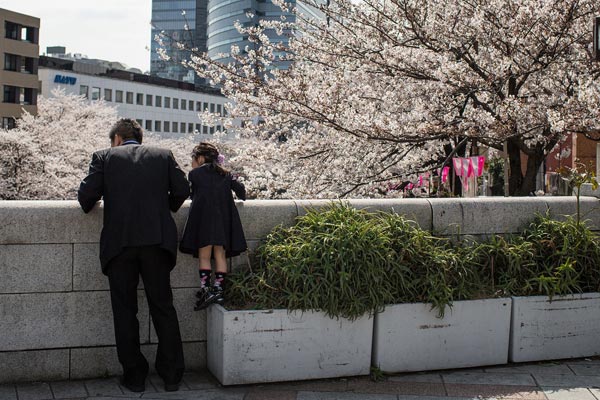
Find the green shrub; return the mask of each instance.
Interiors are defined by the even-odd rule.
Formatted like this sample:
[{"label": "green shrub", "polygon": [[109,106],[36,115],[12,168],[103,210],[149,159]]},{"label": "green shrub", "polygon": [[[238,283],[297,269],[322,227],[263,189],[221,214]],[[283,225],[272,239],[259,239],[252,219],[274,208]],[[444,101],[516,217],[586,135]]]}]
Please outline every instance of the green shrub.
[{"label": "green shrub", "polygon": [[393,257],[388,234],[383,226],[374,222],[371,214],[336,202],[320,211],[308,210],[306,215],[298,218],[296,224],[289,228],[277,227],[267,238],[265,243],[257,249],[255,270],[250,274],[233,274],[231,287],[228,293],[234,306],[242,306],[249,303],[257,308],[284,308],[302,310],[321,310],[333,317],[357,318],[366,313],[373,313],[392,301],[391,284],[388,276]]},{"label": "green shrub", "polygon": [[496,235],[483,242],[465,241],[454,243],[446,238],[435,237],[401,215],[390,213],[372,213],[355,209],[344,203],[334,203],[320,210],[309,210],[290,228],[275,228],[256,252],[253,272],[243,271],[232,274],[227,292],[228,306],[232,308],[284,308],[296,310],[320,310],[332,317],[355,318],[381,310],[387,304],[414,302],[429,302],[441,317],[453,301],[516,295],[553,295],[600,290],[600,248],[597,235],[573,218],[558,222],[545,215],[537,216],[522,234],[505,237]]},{"label": "green shrub", "polygon": [[600,287],[600,249],[598,236],[585,225],[570,217],[563,221],[552,220],[548,215],[538,215],[521,235],[504,238],[495,235],[489,240],[474,247],[473,251],[477,256],[483,269],[488,270],[488,277],[493,283],[495,287],[507,295],[545,295],[550,296],[589,291],[597,291]]},{"label": "green shrub", "polygon": [[379,217],[390,236],[392,249],[396,255],[390,274],[390,278],[392,285],[393,303],[420,302],[430,303],[442,317],[446,306],[451,305],[452,301],[470,299],[480,297],[490,292],[481,281],[482,275],[473,261],[467,248],[463,246],[452,245],[450,239],[435,237],[401,215],[395,214],[380,214]]}]

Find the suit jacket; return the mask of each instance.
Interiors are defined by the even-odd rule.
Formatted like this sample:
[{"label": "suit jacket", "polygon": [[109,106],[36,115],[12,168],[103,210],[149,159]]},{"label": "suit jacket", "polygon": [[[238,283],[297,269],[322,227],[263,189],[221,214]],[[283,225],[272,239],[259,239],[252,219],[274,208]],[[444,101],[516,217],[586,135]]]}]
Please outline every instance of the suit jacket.
[{"label": "suit jacket", "polygon": [[100,240],[100,259],[103,272],[107,273],[106,269],[110,260],[121,253],[124,247],[159,245],[171,254],[171,268],[175,266],[177,253],[177,229],[170,211],[176,212],[189,195],[189,184],[170,151],[132,143],[98,151],[93,154],[87,177],[81,182],[78,192],[78,200],[84,212],[88,213],[99,199],[104,198],[103,227]]}]

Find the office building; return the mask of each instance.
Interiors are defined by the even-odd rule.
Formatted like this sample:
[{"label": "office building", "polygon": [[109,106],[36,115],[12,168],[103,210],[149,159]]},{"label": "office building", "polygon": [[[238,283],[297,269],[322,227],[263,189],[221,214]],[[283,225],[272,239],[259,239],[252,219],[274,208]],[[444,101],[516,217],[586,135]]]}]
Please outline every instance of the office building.
[{"label": "office building", "polygon": [[0,85],[2,89],[2,101],[0,105],[0,126],[6,129],[14,128],[16,118],[20,117],[23,109],[30,113],[35,114],[37,110],[38,73],[39,35],[40,20],[38,18],[6,10],[0,8],[0,25],[3,29],[0,39],[0,56],[3,61],[3,66],[0,70]]},{"label": "office building", "polygon": [[[202,7],[197,10],[196,0],[152,0],[151,60],[151,75],[159,77],[193,83],[197,81],[194,71],[181,65],[181,61],[189,60],[191,54],[189,49],[197,48],[201,51],[205,51],[197,41],[202,41],[203,35],[196,32],[197,20],[197,12],[202,18]],[[162,32],[166,35],[163,40],[166,52],[170,59],[164,61],[156,51],[161,47],[154,37]],[[184,44],[184,48],[178,47],[177,42]],[[197,0],[201,3],[207,0]]]},{"label": "office building", "polygon": [[50,97],[54,88],[62,88],[68,93],[85,96],[90,101],[104,100],[109,104],[116,107],[119,116],[136,119],[145,130],[159,134],[164,137],[176,137],[190,134],[209,135],[222,128],[204,125],[198,114],[203,111],[225,115],[225,104],[228,100],[215,89],[196,87],[193,83],[189,83],[99,66],[95,66],[77,61],[41,56],[38,75],[40,80],[41,95]]},{"label": "office building", "polygon": [[[279,6],[273,4],[271,0],[208,0],[207,43],[208,54],[213,60],[225,63],[232,61],[229,55],[232,45],[238,46],[243,54],[247,46],[251,49],[258,44],[249,41],[247,36],[241,35],[233,24],[238,20],[243,27],[259,26],[259,20],[280,20],[283,15],[288,23],[296,21],[296,15],[292,13],[284,13]],[[294,0],[290,0],[286,3],[296,4],[300,13],[310,17],[321,18],[318,11]],[[287,44],[289,31],[280,36],[273,30],[266,30],[266,34],[272,43],[280,43]],[[287,68],[288,62],[283,61],[275,64],[277,68]]]}]

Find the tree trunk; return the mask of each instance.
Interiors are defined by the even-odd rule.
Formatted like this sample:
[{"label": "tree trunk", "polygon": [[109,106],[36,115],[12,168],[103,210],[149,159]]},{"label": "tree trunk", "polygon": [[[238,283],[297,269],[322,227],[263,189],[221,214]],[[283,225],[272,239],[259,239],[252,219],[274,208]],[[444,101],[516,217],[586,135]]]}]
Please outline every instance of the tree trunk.
[{"label": "tree trunk", "polygon": [[510,168],[509,173],[510,174],[508,179],[509,183],[509,196],[519,196],[522,194],[517,190],[521,187],[523,179],[521,171],[521,159],[520,148],[518,144],[516,139],[511,138],[507,140],[507,147],[509,159],[509,164]]},{"label": "tree trunk", "polygon": [[508,149],[510,164],[509,191],[509,196],[527,196],[536,191],[536,181],[537,173],[544,160],[543,148],[539,147],[536,147],[536,151],[528,155],[525,175],[522,174],[521,167],[521,154],[517,139],[508,139]]}]

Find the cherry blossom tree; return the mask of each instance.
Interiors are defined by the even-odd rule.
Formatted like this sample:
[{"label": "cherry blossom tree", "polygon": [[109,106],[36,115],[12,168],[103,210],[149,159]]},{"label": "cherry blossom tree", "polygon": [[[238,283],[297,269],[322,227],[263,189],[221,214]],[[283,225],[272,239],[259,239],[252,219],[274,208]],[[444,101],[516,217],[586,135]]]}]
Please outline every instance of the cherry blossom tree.
[{"label": "cherry blossom tree", "polygon": [[[0,130],[0,199],[74,199],[80,182],[86,175],[92,152],[110,146],[108,134],[111,127],[117,120],[117,110],[102,101],[90,102],[82,97],[55,90],[49,98],[39,97],[37,116],[26,113],[17,121],[17,128],[10,130]],[[189,154],[194,144],[194,138],[166,139],[147,133],[144,137],[144,144],[155,145],[171,149],[184,168],[189,167]]]},{"label": "cherry blossom tree", "polygon": [[[323,19],[304,16],[283,0],[272,0],[288,11],[298,12],[296,20],[263,21],[257,26],[236,26],[254,45],[242,49],[232,46],[230,55],[235,61],[225,66],[196,51],[187,64],[215,84],[233,101],[228,110],[232,120],[242,121],[240,145],[232,161],[241,165],[252,189],[262,197],[295,197],[394,196],[396,184],[423,170],[434,170],[449,162],[447,157],[478,145],[501,151],[506,144],[510,163],[510,195],[526,195],[535,190],[535,176],[548,153],[573,132],[585,134],[599,129],[600,98],[597,87],[598,68],[592,61],[592,17],[600,13],[600,3],[593,0],[365,0],[358,2],[347,0],[301,0],[323,13]],[[290,35],[288,46],[268,38],[267,29]],[[288,69],[275,68],[282,59],[292,64]]]}]

